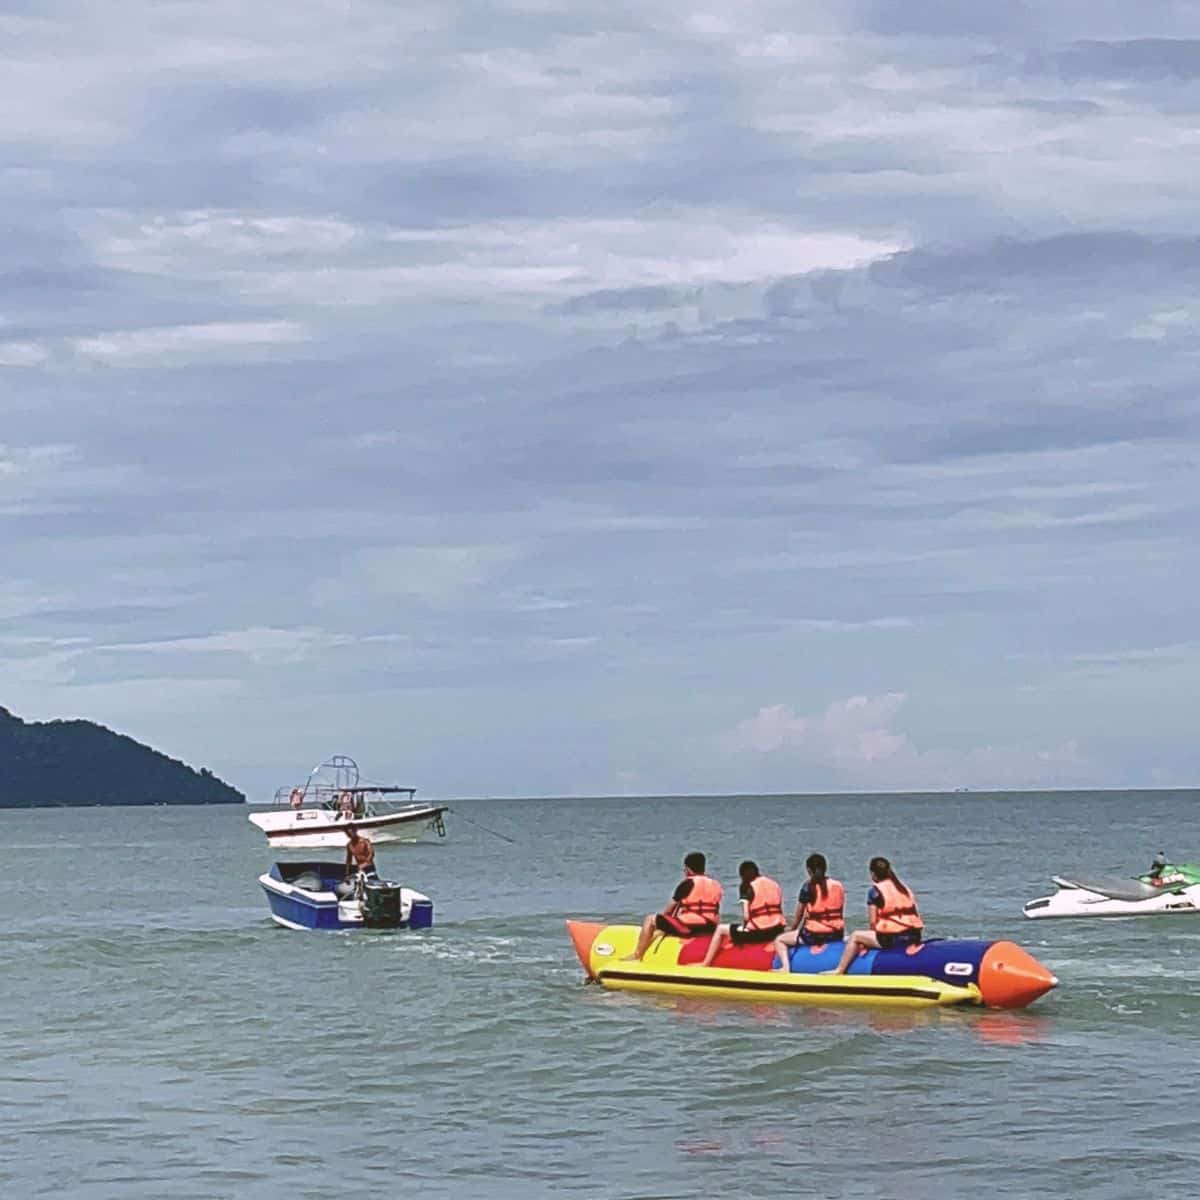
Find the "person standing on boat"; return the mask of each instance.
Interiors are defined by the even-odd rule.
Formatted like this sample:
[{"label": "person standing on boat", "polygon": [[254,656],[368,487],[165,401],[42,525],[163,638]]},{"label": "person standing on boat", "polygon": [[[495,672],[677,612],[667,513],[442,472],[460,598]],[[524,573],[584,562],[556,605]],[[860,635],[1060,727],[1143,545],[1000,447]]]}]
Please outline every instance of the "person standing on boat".
[{"label": "person standing on boat", "polygon": [[727,939],[735,946],[773,942],[785,929],[781,886],[774,880],[761,874],[756,863],[747,859],[739,865],[739,897],[742,907],[743,921],[739,924],[720,924],[713,934],[702,965],[710,967]]},{"label": "person standing on boat", "polygon": [[683,860],[685,877],[675,888],[671,902],[662,912],[646,915],[634,952],[626,957],[624,961],[640,961],[657,933],[684,938],[711,935],[717,927],[723,890],[720,884],[706,875],[706,856],[699,852],[690,852]]},{"label": "person standing on boat", "polygon": [[348,878],[353,872],[372,877],[376,874],[374,846],[371,841],[359,833],[355,825],[351,824],[346,827],[345,832],[348,840],[346,854],[345,873]]},{"label": "person standing on boat", "polygon": [[814,853],[805,860],[809,878],[800,889],[790,931],[775,938],[774,948],[780,960],[779,971],[790,972],[790,948],[797,945],[820,946],[843,939],[845,935],[844,908],[844,886],[840,881],[827,877],[827,860],[822,854]]},{"label": "person standing on boat", "polygon": [[878,855],[870,860],[869,871],[873,884],[868,893],[867,901],[870,929],[854,931],[848,939],[840,962],[832,974],[845,974],[856,957],[864,950],[874,948],[886,950],[899,947],[920,945],[923,935],[923,921],[918,911],[915,894],[896,876],[888,859]]}]

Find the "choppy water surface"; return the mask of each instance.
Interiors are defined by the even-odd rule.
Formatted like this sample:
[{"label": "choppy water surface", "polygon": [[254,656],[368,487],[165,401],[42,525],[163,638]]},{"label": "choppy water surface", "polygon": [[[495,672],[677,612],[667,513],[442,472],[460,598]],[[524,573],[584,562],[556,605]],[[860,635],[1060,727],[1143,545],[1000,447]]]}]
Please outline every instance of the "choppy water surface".
[{"label": "choppy water surface", "polygon": [[[1200,859],[1197,792],[998,796],[459,802],[459,813],[514,837],[512,846],[451,815],[448,840],[381,850],[383,872],[435,897],[437,928],[424,934],[365,935],[293,933],[272,926],[255,879],[270,859],[241,808],[0,812],[4,874],[0,1014],[0,1183],[4,1196],[326,1199],[331,1196],[690,1198],[700,1192],[857,1198],[1085,1196],[1105,1200],[1193,1187],[1200,1176],[1200,918],[1031,923],[1019,915],[1022,901],[1050,891],[1049,874],[1075,866],[1128,873],[1162,849],[1178,859]],[[562,923],[565,915],[633,919],[663,903],[687,849],[703,849],[728,888],[741,856],[754,857],[794,893],[808,852],[823,850],[859,906],[866,858],[884,852],[918,891],[932,935],[1014,937],[1060,974],[1063,987],[1023,1014],[947,1011],[910,1015],[653,1000],[585,987]]]}]

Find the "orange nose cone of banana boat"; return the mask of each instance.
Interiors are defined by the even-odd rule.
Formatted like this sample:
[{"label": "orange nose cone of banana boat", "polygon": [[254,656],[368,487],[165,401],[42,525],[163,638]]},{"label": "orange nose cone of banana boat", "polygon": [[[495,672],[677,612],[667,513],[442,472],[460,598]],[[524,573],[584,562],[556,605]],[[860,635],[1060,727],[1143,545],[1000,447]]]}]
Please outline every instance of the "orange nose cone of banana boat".
[{"label": "orange nose cone of banana boat", "polygon": [[979,970],[978,983],[983,1003],[989,1007],[1000,1008],[1017,1008],[1026,1006],[1058,984],[1058,979],[1044,966],[1019,946],[1007,941],[1001,941],[993,944],[984,954]]},{"label": "orange nose cone of banana boat", "polygon": [[589,977],[593,976],[590,966],[590,954],[592,946],[603,927],[597,923],[568,920],[566,926],[580,961]]}]

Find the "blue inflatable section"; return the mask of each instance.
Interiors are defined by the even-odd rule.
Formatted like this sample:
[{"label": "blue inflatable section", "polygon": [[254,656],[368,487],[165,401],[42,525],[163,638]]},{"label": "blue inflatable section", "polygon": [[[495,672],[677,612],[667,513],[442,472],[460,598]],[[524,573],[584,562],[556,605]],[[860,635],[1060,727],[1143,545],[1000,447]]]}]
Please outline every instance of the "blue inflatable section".
[{"label": "blue inflatable section", "polygon": [[[885,951],[870,950],[859,956],[851,965],[848,973],[852,975],[919,975],[958,985],[977,983],[982,959],[994,942],[975,940],[930,940],[916,947],[899,948]],[[818,973],[834,970],[845,947],[842,941],[821,947],[797,946],[791,952],[790,961],[792,973]]]}]

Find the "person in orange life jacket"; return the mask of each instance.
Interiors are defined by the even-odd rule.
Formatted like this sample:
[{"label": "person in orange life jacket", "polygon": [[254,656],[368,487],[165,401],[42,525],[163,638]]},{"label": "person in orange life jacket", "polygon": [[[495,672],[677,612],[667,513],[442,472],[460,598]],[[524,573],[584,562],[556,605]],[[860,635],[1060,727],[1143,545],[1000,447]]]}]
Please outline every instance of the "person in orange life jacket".
[{"label": "person in orange life jacket", "polygon": [[345,866],[345,874],[348,878],[354,872],[360,872],[368,877],[376,874],[375,853],[371,841],[360,834],[355,826],[351,824],[345,827],[347,843]]},{"label": "person in orange life jacket", "polygon": [[720,884],[706,876],[706,858],[702,852],[690,852],[683,860],[685,877],[675,888],[670,904],[662,912],[646,915],[634,952],[626,956],[624,961],[640,961],[657,933],[684,938],[712,934],[717,925],[723,893]]},{"label": "person in orange life jacket", "polygon": [[739,866],[740,885],[739,894],[743,917],[742,924],[720,924],[713,934],[702,965],[710,967],[727,939],[736,945],[770,942],[785,929],[782,905],[782,889],[774,880],[761,874],[755,861],[745,860]]},{"label": "person in orange life jacket", "polygon": [[868,948],[890,949],[896,946],[917,945],[922,941],[923,920],[918,912],[915,895],[895,874],[887,858],[879,856],[870,859],[869,870],[873,883],[868,893],[867,902],[870,931],[854,931],[848,939],[839,966],[831,973],[843,975],[860,952]]},{"label": "person in orange life jacket", "polygon": [[790,972],[790,948],[798,944],[817,946],[841,940],[845,937],[844,908],[844,888],[840,881],[827,878],[827,860],[820,853],[812,853],[806,861],[809,878],[801,887],[789,932],[776,937],[774,947],[780,961],[779,971]]}]

